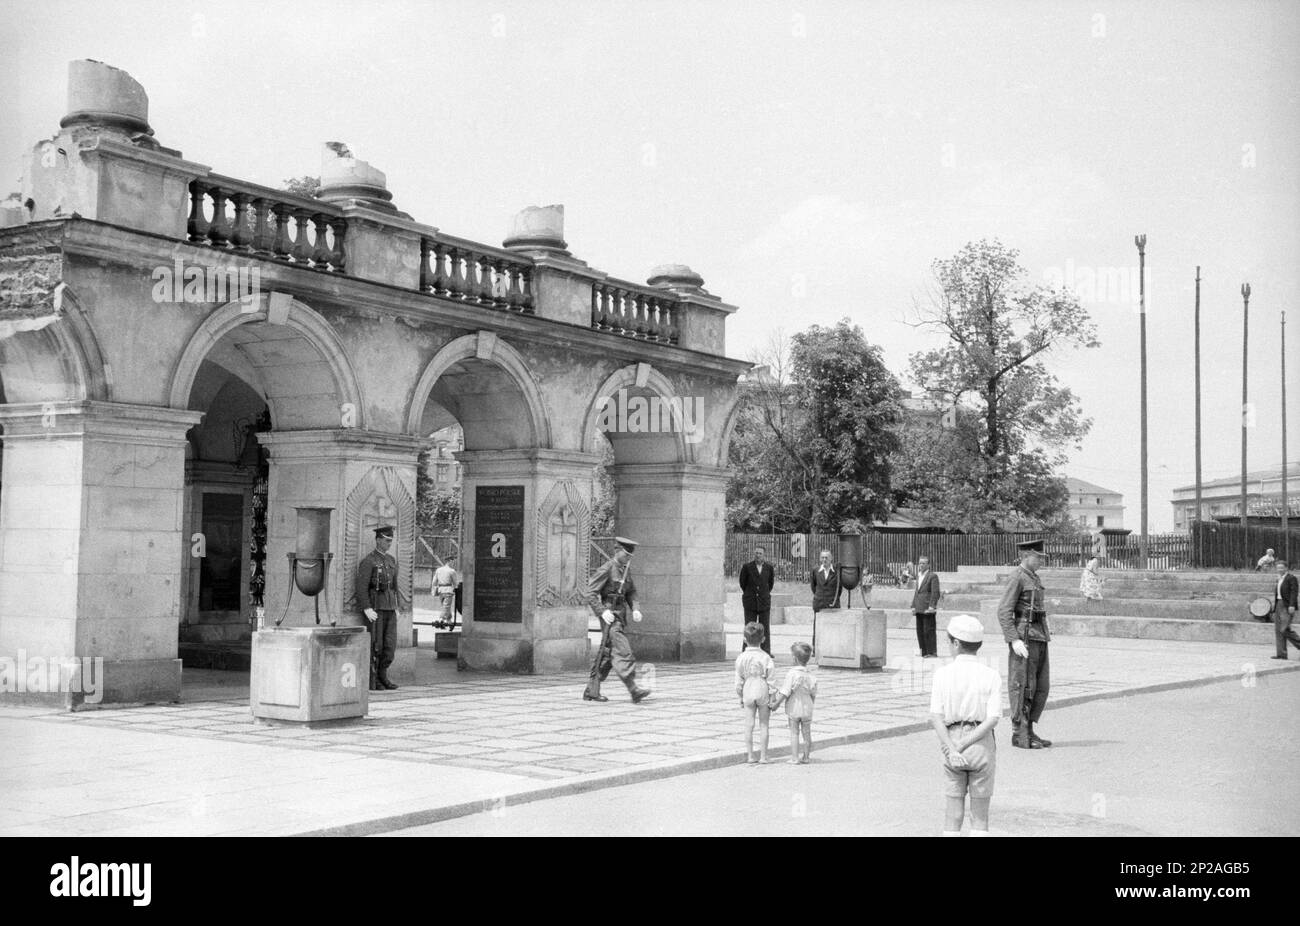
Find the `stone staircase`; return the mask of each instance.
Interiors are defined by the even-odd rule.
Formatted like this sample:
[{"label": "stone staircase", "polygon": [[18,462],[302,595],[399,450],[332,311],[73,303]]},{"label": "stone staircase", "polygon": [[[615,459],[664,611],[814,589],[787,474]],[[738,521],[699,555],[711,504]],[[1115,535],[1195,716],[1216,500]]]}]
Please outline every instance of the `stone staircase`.
[{"label": "stone staircase", "polygon": [[[1038,572],[1044,583],[1050,623],[1054,635],[1064,635],[1241,643],[1270,646],[1273,639],[1272,623],[1254,620],[1248,606],[1255,597],[1271,598],[1277,580],[1274,575],[1236,572],[1102,571],[1106,580],[1101,601],[1085,601],[1078,590],[1081,569],[1044,568]],[[943,594],[937,616],[940,629],[958,612],[978,615],[988,632],[1000,632],[996,617],[997,603],[1013,567],[959,567],[958,571],[939,574]],[[885,611],[890,628],[912,628],[911,589],[876,587],[870,594],[870,607]],[[806,596],[787,594],[773,597],[773,623],[811,625],[812,613]],[[738,592],[728,594],[727,621],[744,620]]]}]

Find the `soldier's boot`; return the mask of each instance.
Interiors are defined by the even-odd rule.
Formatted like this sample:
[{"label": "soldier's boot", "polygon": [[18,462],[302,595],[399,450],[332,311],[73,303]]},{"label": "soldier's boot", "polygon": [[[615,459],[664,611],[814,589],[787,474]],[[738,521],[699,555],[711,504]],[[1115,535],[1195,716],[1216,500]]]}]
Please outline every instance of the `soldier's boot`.
[{"label": "soldier's boot", "polygon": [[1012,744],[1014,747],[1027,749],[1032,748],[1029,732],[1029,727],[1027,723],[1013,725],[1013,731]]},{"label": "soldier's boot", "polygon": [[631,688],[631,698],[633,703],[638,703],[651,695],[651,690],[637,687]]},{"label": "soldier's boot", "polygon": [[383,689],[390,690],[395,690],[399,688],[399,686],[391,681],[388,676],[386,667],[385,669],[379,669],[379,683]]},{"label": "soldier's boot", "polygon": [[383,689],[379,679],[379,672],[376,660],[372,658],[370,665],[369,690],[374,691],[384,690]]},{"label": "soldier's boot", "polygon": [[1051,746],[1052,742],[1039,736],[1033,729],[1033,723],[1028,724],[1029,732],[1029,739],[1031,748],[1046,748]]}]

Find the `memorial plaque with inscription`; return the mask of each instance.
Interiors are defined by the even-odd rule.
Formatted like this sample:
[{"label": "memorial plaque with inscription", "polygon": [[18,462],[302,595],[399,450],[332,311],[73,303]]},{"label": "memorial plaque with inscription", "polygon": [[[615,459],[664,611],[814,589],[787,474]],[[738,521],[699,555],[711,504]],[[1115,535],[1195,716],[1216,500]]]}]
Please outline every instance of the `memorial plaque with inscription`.
[{"label": "memorial plaque with inscription", "polygon": [[481,485],[476,487],[475,510],[473,605],[473,621],[522,623],[523,575],[523,545],[525,486],[510,486]]}]

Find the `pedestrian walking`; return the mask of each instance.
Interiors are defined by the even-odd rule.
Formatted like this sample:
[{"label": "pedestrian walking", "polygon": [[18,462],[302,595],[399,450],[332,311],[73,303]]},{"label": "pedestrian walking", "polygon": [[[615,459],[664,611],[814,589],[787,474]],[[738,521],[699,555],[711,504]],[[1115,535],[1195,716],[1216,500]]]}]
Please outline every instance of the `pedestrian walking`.
[{"label": "pedestrian walking", "polygon": [[977,618],[965,614],[954,617],[948,624],[947,632],[953,662],[935,670],[930,701],[931,724],[938,736],[944,757],[945,799],[944,836],[959,836],[966,811],[966,797],[970,798],[971,836],[987,836],[996,769],[996,745],[993,731],[1001,714],[1001,678],[996,670],[978,661],[977,654],[983,643],[983,627]]},{"label": "pedestrian walking", "polygon": [[441,605],[441,614],[437,624],[447,629],[455,627],[456,617],[454,602],[458,576],[454,565],[455,557],[449,557],[436,570],[433,577],[434,594],[438,597]]},{"label": "pedestrian walking", "polygon": [[1273,568],[1277,562],[1274,549],[1268,548],[1265,553],[1257,562],[1255,571],[1266,571]]},{"label": "pedestrian walking", "polygon": [[[769,735],[770,702],[775,665],[773,658],[762,649],[763,629],[761,624],[750,622],[744,627],[744,638],[748,646],[737,658],[735,665],[735,691],[745,712],[745,738],[747,763],[752,764],[766,764]],[[760,738],[759,759],[754,759],[753,738],[756,719],[758,723]]]},{"label": "pedestrian walking", "polygon": [[[796,663],[788,672],[773,701],[772,707],[773,711],[784,703],[790,732],[791,744],[790,764],[809,763],[812,746],[811,724],[817,688],[817,679],[814,669],[809,663],[813,648],[805,642],[797,642],[790,647]],[[803,743],[802,752],[800,748],[801,735]]]},{"label": "pedestrian walking", "polygon": [[1100,561],[1098,557],[1094,557],[1089,560],[1082,573],[1080,583],[1080,592],[1085,600],[1102,600],[1102,587],[1105,581],[1100,572]]},{"label": "pedestrian walking", "polygon": [[636,685],[636,661],[625,632],[628,618],[637,623],[642,619],[641,611],[635,609],[636,589],[630,574],[630,560],[636,548],[637,542],[618,536],[615,540],[618,547],[615,556],[593,574],[588,585],[588,598],[592,611],[601,621],[601,643],[595,655],[583,697],[585,701],[607,702],[608,698],[601,694],[601,685],[612,669],[628,689],[633,703],[639,703],[652,692]]},{"label": "pedestrian walking", "polygon": [[1007,582],[998,609],[998,620],[1009,649],[1007,677],[1013,724],[1013,747],[1036,749],[1050,747],[1052,742],[1035,734],[1033,726],[1040,718],[1046,704],[1050,688],[1048,649],[1050,630],[1045,609],[1045,592],[1037,571],[1045,555],[1043,540],[1017,542],[1020,564]]},{"label": "pedestrian walking", "polygon": [[1300,650],[1300,637],[1292,626],[1297,606],[1297,600],[1300,595],[1300,582],[1290,570],[1288,562],[1284,560],[1276,560],[1275,567],[1278,577],[1274,598],[1275,654],[1272,658],[1284,660],[1288,659],[1288,641]]}]

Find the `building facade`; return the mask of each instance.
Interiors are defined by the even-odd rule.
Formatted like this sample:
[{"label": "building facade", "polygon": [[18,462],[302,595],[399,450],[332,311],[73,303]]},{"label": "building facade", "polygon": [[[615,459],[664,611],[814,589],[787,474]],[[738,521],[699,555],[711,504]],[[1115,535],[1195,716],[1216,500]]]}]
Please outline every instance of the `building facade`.
[{"label": "building facade", "polygon": [[1069,499],[1069,512],[1072,522],[1084,530],[1111,529],[1123,529],[1124,515],[1123,494],[1075,477],[1067,477],[1066,482]]},{"label": "building facade", "polygon": [[[1246,489],[1248,516],[1279,517],[1282,509],[1282,466],[1247,472]],[[1241,518],[1241,476],[1235,476],[1207,481],[1201,484],[1202,499],[1200,520],[1208,521],[1217,518]],[[1196,484],[1174,488],[1171,499],[1175,529],[1187,529],[1196,518]],[[1288,463],[1287,468],[1288,494],[1288,517],[1300,517],[1300,463]]]}]

